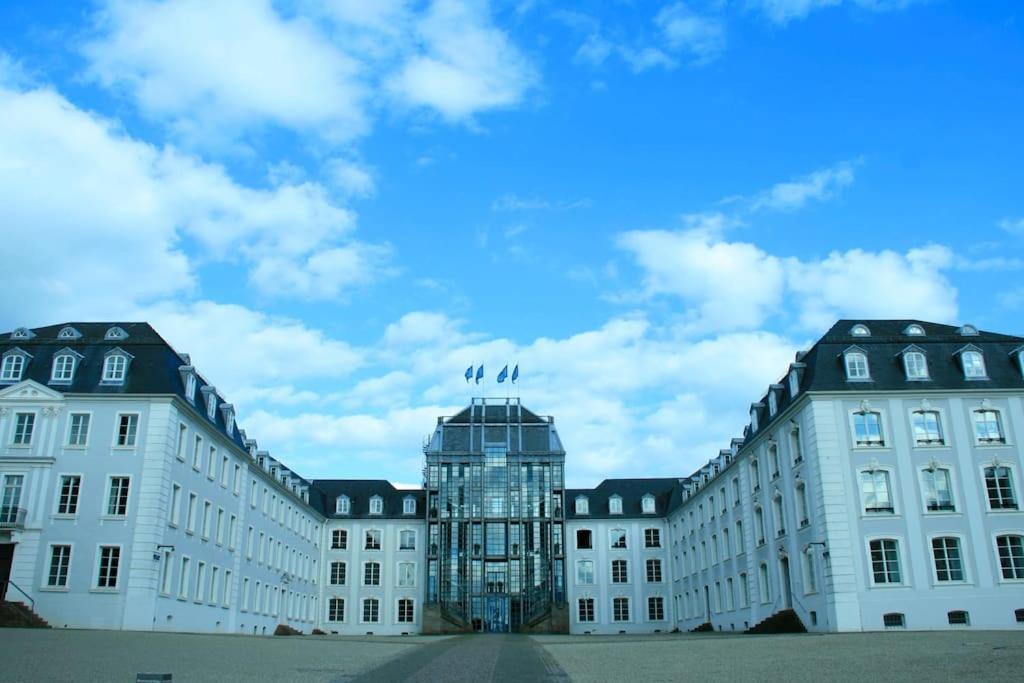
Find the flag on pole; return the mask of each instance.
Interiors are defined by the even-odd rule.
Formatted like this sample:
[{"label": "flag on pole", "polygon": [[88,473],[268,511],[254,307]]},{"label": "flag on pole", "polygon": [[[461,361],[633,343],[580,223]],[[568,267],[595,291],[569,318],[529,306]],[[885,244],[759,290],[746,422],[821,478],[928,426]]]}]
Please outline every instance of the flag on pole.
[{"label": "flag on pole", "polygon": [[464,376],[467,383],[473,378],[473,367],[471,364],[466,370]]},{"label": "flag on pole", "polygon": [[479,384],[482,379],[483,379],[484,375],[484,366],[482,365],[478,367],[475,377],[475,384]]},{"label": "flag on pole", "polygon": [[519,377],[519,369],[518,364],[516,364],[513,370],[511,381],[513,384],[516,383]]},{"label": "flag on pole", "polygon": [[503,383],[506,379],[508,375],[508,369],[507,364],[500,372],[497,377],[497,383]]}]

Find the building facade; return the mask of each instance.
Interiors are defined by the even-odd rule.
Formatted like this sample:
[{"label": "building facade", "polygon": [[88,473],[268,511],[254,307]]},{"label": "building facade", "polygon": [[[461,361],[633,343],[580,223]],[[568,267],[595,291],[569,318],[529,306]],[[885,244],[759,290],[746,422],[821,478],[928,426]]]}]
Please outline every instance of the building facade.
[{"label": "building facade", "polygon": [[512,630],[623,634],[707,628],[740,632],[788,614],[813,631],[1024,627],[1024,515],[1020,508],[1024,422],[1024,338],[911,320],[841,321],[796,359],[753,405],[743,434],[690,477],[606,480],[593,489],[564,489],[566,454],[552,418],[533,413],[514,399],[476,399],[457,415],[440,418],[424,449],[424,488],[400,491],[384,480],[305,480],[265,451],[235,423],[234,408],[146,323],[73,323],[13,332],[0,336],[0,590],[8,600],[25,601],[54,626],[263,634],[279,626],[360,635]]}]

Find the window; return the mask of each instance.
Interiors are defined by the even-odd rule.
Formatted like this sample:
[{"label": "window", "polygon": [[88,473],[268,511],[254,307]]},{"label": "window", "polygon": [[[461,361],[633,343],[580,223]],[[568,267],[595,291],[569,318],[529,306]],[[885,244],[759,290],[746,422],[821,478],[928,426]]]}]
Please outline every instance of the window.
[{"label": "window", "polygon": [[46,585],[50,587],[66,587],[68,580],[68,573],[71,556],[71,545],[53,545],[51,548],[51,554],[49,568]]},{"label": "window", "polygon": [[961,361],[965,378],[970,379],[983,379],[987,377],[984,359],[981,352],[971,350],[961,352]]},{"label": "window", "polygon": [[660,529],[654,528],[648,528],[644,530],[645,546],[647,548],[661,548],[660,537]]},{"label": "window", "polygon": [[330,585],[345,585],[347,577],[347,563],[340,561],[335,561],[330,563]]},{"label": "window", "polygon": [[415,550],[415,544],[416,534],[414,530],[401,530],[400,533],[399,550]]},{"label": "window", "polygon": [[941,426],[941,421],[939,412],[934,410],[922,410],[913,410],[912,417],[912,426],[916,445],[920,446],[943,445],[944,441]]},{"label": "window", "polygon": [[615,597],[613,600],[613,621],[618,622],[628,622],[630,618],[629,613],[629,598],[623,597]]},{"label": "window", "polygon": [[343,622],[345,619],[345,600],[342,598],[329,598],[328,621],[335,622]]},{"label": "window", "polygon": [[87,445],[89,432],[90,420],[90,414],[86,413],[72,413],[69,418],[70,420],[67,445],[73,447],[83,447]]},{"label": "window", "polygon": [[805,549],[802,554],[804,586],[804,590],[805,594],[817,592],[817,578],[813,546]]},{"label": "window", "polygon": [[981,409],[973,411],[975,439],[980,444],[1005,444],[1006,440],[1001,421],[1001,415],[999,411],[991,409]]},{"label": "window", "polygon": [[802,528],[809,524],[809,506],[806,485],[803,481],[798,481],[795,488],[797,510],[799,517],[799,527]]},{"label": "window", "polygon": [[378,515],[383,513],[383,499],[378,496],[373,496],[370,500],[370,514]]},{"label": "window", "polygon": [[139,414],[131,414],[120,414],[118,417],[118,429],[116,441],[116,445],[120,447],[134,447],[136,442]]},{"label": "window", "polygon": [[611,566],[611,577],[612,583],[628,583],[628,561],[623,559],[617,559],[612,561]]},{"label": "window", "polygon": [[336,498],[336,514],[343,514],[345,515],[350,514],[350,500],[348,496],[343,495]]},{"label": "window", "polygon": [[208,539],[210,535],[212,516],[212,505],[210,501],[204,501],[203,509],[202,530],[202,536],[204,539]]},{"label": "window", "polygon": [[876,539],[869,542],[871,570],[873,583],[878,584],[901,584],[901,574],[899,560],[898,542],[894,539]]},{"label": "window", "polygon": [[859,336],[863,337],[870,336],[870,330],[866,325],[862,324],[855,324],[850,331],[851,336]]},{"label": "window", "polygon": [[732,480],[733,506],[735,507],[739,506],[741,502],[740,489],[740,482],[738,477],[734,477]]},{"label": "window", "polygon": [[766,603],[771,602],[771,588],[769,580],[769,574],[767,564],[762,563],[759,565],[758,584],[761,602]]},{"label": "window", "polygon": [[397,587],[414,587],[416,584],[416,564],[413,562],[399,562],[397,566],[398,571],[397,582]]},{"label": "window", "polygon": [[577,585],[591,585],[595,583],[594,568],[594,563],[590,560],[581,560],[577,562]]},{"label": "window", "polygon": [[51,375],[51,382],[56,383],[70,383],[73,378],[76,360],[75,355],[68,353],[61,353],[54,358]]},{"label": "window", "polygon": [[194,440],[193,460],[192,467],[197,471],[201,471],[202,465],[202,455],[203,439],[200,435],[196,434]]},{"label": "window", "polygon": [[904,330],[904,334],[910,336],[925,336],[925,332],[922,326],[918,324],[911,324]]},{"label": "window", "polygon": [[890,487],[889,472],[885,470],[863,470],[860,474],[862,496],[865,514],[894,514],[893,502],[890,493]]},{"label": "window", "polygon": [[664,599],[659,596],[648,597],[648,621],[660,621],[664,620]]},{"label": "window", "polygon": [[411,515],[416,513],[416,502],[415,498],[411,497],[406,497],[403,501],[403,514]]},{"label": "window", "polygon": [[73,515],[77,513],[78,502],[81,482],[81,476],[77,475],[64,475],[60,477],[60,486],[57,509],[57,514],[64,515]]},{"label": "window", "polygon": [[963,582],[965,578],[959,538],[955,537],[934,537],[932,541],[932,549],[935,566],[936,578],[937,582]]},{"label": "window", "polygon": [[883,626],[887,629],[900,629],[905,628],[905,616],[901,613],[887,613],[883,615]]},{"label": "window", "polygon": [[379,600],[374,598],[368,598],[363,600],[362,621],[365,623],[375,623],[379,622]]},{"label": "window", "polygon": [[925,501],[926,510],[934,512],[939,511],[949,512],[956,510],[953,498],[950,471],[945,468],[933,466],[922,470],[922,485]]},{"label": "window", "polygon": [[781,495],[777,495],[773,497],[773,514],[777,537],[782,537],[785,533],[785,520],[783,504],[783,499]]},{"label": "window", "polygon": [[208,479],[213,480],[216,478],[217,464],[217,447],[210,445],[208,453],[207,464],[208,462],[207,471],[207,475]]},{"label": "window", "polygon": [[595,621],[595,602],[594,598],[580,598],[578,601],[578,621],[584,623],[591,623]]},{"label": "window", "polygon": [[1024,536],[1018,535],[1001,535],[996,538],[997,551],[1003,579],[1014,580],[1024,579]]},{"label": "window", "polygon": [[24,370],[26,358],[21,352],[15,352],[4,356],[2,364],[0,367],[0,381],[9,382],[15,382],[20,381]]},{"label": "window", "polygon": [[187,511],[186,528],[188,533],[193,533],[195,530],[197,503],[197,495],[194,493],[190,493]]},{"label": "window", "polygon": [[756,506],[755,511],[755,529],[757,536],[757,545],[759,546],[765,543],[765,529],[764,516],[762,508]]},{"label": "window", "polygon": [[770,391],[768,395],[769,416],[774,416],[777,411],[777,400],[776,395],[774,391]]},{"label": "window", "polygon": [[646,581],[649,583],[662,583],[662,565],[660,559],[648,559],[646,562]]},{"label": "window", "polygon": [[925,354],[919,351],[909,351],[903,354],[903,359],[906,376],[908,380],[927,380],[929,376]]},{"label": "window", "polygon": [[116,589],[118,584],[118,578],[120,555],[120,547],[116,546],[100,546],[99,563],[96,584],[96,588],[107,589]]},{"label": "window", "polygon": [[642,512],[645,514],[655,514],[655,498],[651,495],[645,495],[642,500]]},{"label": "window", "polygon": [[414,623],[414,600],[407,598],[398,599],[397,612],[397,619],[398,623]]},{"label": "window", "polygon": [[126,375],[128,360],[125,355],[117,354],[111,354],[106,357],[103,368],[102,377],[102,382],[107,383],[123,383]]},{"label": "window", "polygon": [[853,413],[854,435],[855,445],[858,447],[880,447],[884,446],[884,441],[881,426],[881,416],[879,412],[868,410],[860,410]]},{"label": "window", "polygon": [[110,483],[107,507],[105,512],[109,516],[126,516],[127,512],[130,477],[116,476],[110,478]]},{"label": "window", "polygon": [[789,433],[790,447],[790,451],[792,459],[794,465],[803,462],[802,443],[800,437],[800,431],[799,427],[794,426]]},{"label": "window", "polygon": [[848,380],[866,380],[870,379],[869,369],[867,357],[863,352],[856,351],[846,353],[845,358],[846,376]]},{"label": "window", "polygon": [[364,550],[380,550],[381,546],[381,530],[367,530],[365,533],[365,539]]},{"label": "window", "polygon": [[580,496],[575,499],[575,510],[576,514],[580,515],[584,515],[589,514],[589,507],[587,497]]},{"label": "window", "polygon": [[969,626],[969,616],[968,612],[961,610],[955,610],[947,613],[947,617],[949,625],[962,626]]},{"label": "window", "polygon": [[1016,510],[1018,506],[1015,497],[1011,469],[1004,466],[993,465],[984,468],[984,473],[989,506],[990,510]]},{"label": "window", "polygon": [[627,542],[626,531],[622,529],[613,529],[610,533],[610,547],[613,549],[627,549]]},{"label": "window", "polygon": [[759,491],[761,487],[759,472],[759,461],[755,458],[751,460],[750,467],[750,475],[753,491]]},{"label": "window", "polygon": [[791,397],[796,397],[799,392],[799,375],[795,369],[790,371],[788,379],[789,383],[789,388]]},{"label": "window", "polygon": [[364,565],[364,570],[363,585],[368,586],[380,586],[380,563],[376,562],[366,562]]},{"label": "window", "polygon": [[182,556],[179,575],[179,586],[178,595],[179,599],[188,599],[190,581],[189,583],[190,565],[190,557]]},{"label": "window", "polygon": [[348,535],[347,530],[341,529],[332,529],[331,544],[331,549],[342,550],[347,550]]},{"label": "window", "polygon": [[777,479],[780,475],[780,470],[778,452],[778,447],[773,443],[768,449],[769,461],[771,472],[771,480]]},{"label": "window", "polygon": [[740,607],[745,609],[749,604],[749,588],[747,574],[745,573],[739,573],[739,585]]},{"label": "window", "polygon": [[584,549],[588,550],[593,548],[592,535],[592,531],[588,529],[576,529],[576,549]]},{"label": "window", "polygon": [[13,445],[26,446],[30,445],[34,431],[35,417],[35,413],[16,413],[15,425],[15,429],[13,437]]},{"label": "window", "polygon": [[621,497],[617,496],[612,496],[609,500],[609,514],[622,514],[622,501]]}]

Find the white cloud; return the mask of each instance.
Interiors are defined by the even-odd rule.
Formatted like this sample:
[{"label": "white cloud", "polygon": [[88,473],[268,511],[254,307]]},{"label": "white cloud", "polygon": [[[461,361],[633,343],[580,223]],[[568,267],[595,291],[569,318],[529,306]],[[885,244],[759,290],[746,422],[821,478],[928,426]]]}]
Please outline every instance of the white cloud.
[{"label": "white cloud", "polygon": [[326,167],[327,174],[335,186],[348,196],[366,198],[376,193],[376,185],[373,174],[366,166],[351,160],[340,158],[328,160]]},{"label": "white cloud", "polygon": [[[804,19],[813,11],[843,4],[844,0],[753,0],[753,4],[759,7],[762,12],[773,22],[779,24],[786,24],[794,20]],[[918,0],[852,0],[849,4],[865,9],[876,11],[889,11],[903,9]]]},{"label": "white cloud", "polygon": [[818,170],[794,180],[776,184],[755,198],[750,206],[752,210],[770,209],[779,210],[794,210],[802,207],[811,200],[823,201],[831,198],[854,182],[854,167],[858,162],[844,161],[827,168]]},{"label": "white cloud", "polygon": [[496,212],[511,211],[558,211],[585,208],[589,208],[593,203],[590,199],[584,198],[572,200],[551,200],[538,197],[521,197],[513,193],[508,193],[494,200],[491,205],[491,210]]},{"label": "white cloud", "polygon": [[662,31],[672,50],[691,54],[697,62],[708,62],[718,57],[725,48],[725,30],[723,24],[718,20],[700,15],[694,12],[684,3],[679,2],[665,7],[656,16],[655,23]]},{"label": "white cloud", "polygon": [[1024,237],[1024,218],[1020,218],[1012,219],[1007,217],[997,222],[999,228],[1011,235]]}]

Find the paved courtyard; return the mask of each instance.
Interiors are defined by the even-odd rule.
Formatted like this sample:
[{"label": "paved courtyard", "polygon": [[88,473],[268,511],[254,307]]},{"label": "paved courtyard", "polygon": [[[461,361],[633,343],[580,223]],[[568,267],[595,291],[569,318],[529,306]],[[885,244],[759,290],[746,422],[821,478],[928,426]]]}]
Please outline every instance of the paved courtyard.
[{"label": "paved courtyard", "polygon": [[839,635],[732,636],[715,634],[635,636],[490,636],[377,638],[367,637],[303,637],[285,638],[92,631],[1,629],[0,634],[0,681],[134,681],[137,672],[171,672],[175,681],[305,681],[331,683],[399,681],[634,681],[705,680],[810,681],[833,680],[950,680],[993,681],[1020,680],[1024,666],[1024,631],[1002,632],[968,631],[925,633],[910,632]]}]

